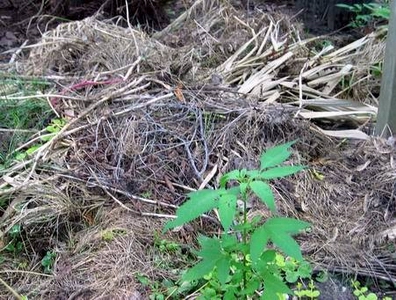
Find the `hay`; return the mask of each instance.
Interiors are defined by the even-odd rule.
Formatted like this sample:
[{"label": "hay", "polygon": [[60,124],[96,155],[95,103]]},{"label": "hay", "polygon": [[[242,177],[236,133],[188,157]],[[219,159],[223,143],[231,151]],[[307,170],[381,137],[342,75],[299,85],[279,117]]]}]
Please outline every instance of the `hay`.
[{"label": "hay", "polygon": [[[44,34],[40,43],[34,45],[29,59],[19,65],[27,75],[49,78],[57,83],[57,90],[45,95],[57,115],[69,121],[55,137],[39,148],[29,160],[15,164],[4,172],[0,182],[0,196],[10,203],[0,217],[0,241],[6,243],[7,232],[16,224],[22,225],[28,265],[24,271],[15,270],[10,260],[5,262],[4,274],[13,287],[30,298],[89,299],[122,299],[143,296],[147,293],[136,281],[135,274],[140,273],[154,279],[173,275],[155,265],[155,254],[148,245],[152,245],[155,234],[183,201],[187,192],[204,187],[216,188],[221,175],[234,168],[253,168],[263,150],[281,142],[298,139],[291,163],[308,165],[307,171],[272,183],[281,213],[311,222],[313,231],[300,238],[304,253],[316,266],[339,272],[361,274],[396,282],[396,271],[388,245],[394,241],[392,226],[396,208],[394,204],[394,148],[378,138],[370,138],[359,130],[365,141],[342,141],[324,135],[322,129],[302,118],[325,112],[326,119],[338,117],[355,121],[357,131],[376,113],[371,101],[353,102],[346,99],[347,93],[339,87],[343,77],[353,75],[357,83],[349,87],[359,100],[363,85],[367,90],[379,84],[370,77],[369,64],[381,58],[383,43],[378,42],[379,33],[375,33],[340,49],[324,48],[312,57],[311,45],[320,39],[301,40],[297,26],[288,22],[284,16],[266,14],[242,16],[227,3],[214,1],[197,1],[186,13],[165,29],[151,37],[137,29],[119,27],[92,17],[82,21],[64,24]],[[47,277],[37,273],[40,260],[48,249],[56,249],[58,256],[53,276]],[[199,227],[195,224],[173,234],[173,238],[191,244]],[[123,233],[108,242],[103,241],[103,231],[115,229]],[[215,216],[209,215],[201,222],[207,232],[217,224]],[[249,215],[269,213],[255,202]],[[365,60],[360,57],[368,55],[367,47],[378,44],[375,54]],[[1,298],[10,298],[6,290],[0,289]]]}]

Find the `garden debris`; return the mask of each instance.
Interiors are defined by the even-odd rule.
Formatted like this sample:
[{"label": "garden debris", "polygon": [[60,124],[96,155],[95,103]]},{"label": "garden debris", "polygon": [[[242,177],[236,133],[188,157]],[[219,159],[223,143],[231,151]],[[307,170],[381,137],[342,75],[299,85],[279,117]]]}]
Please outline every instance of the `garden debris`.
[{"label": "garden debris", "polygon": [[[163,30],[150,36],[136,28],[123,28],[95,17],[59,25],[56,29],[44,33],[40,42],[33,45],[29,59],[13,63],[23,75],[44,78],[56,84],[58,90],[35,95],[47,99],[57,117],[68,121],[46,143],[40,142],[39,136],[19,150],[25,150],[35,143],[40,145],[29,158],[2,171],[0,181],[0,198],[8,207],[0,216],[0,241],[7,242],[7,233],[17,224],[21,224],[26,248],[26,271],[16,270],[10,259],[3,262],[3,274],[20,293],[32,298],[87,299],[145,297],[147,291],[140,288],[132,272],[136,271],[152,278],[173,277],[169,270],[158,268],[154,251],[150,249],[156,234],[184,200],[187,192],[202,188],[216,188],[222,174],[235,168],[253,168],[263,150],[276,144],[297,139],[291,163],[307,165],[307,171],[272,183],[281,215],[298,217],[312,224],[312,231],[299,237],[304,254],[319,268],[345,273],[362,274],[396,282],[396,268],[390,247],[394,242],[394,218],[396,211],[394,191],[395,174],[394,169],[395,148],[380,138],[369,138],[371,121],[376,115],[377,93],[381,82],[371,67],[380,63],[383,53],[383,32],[376,32],[336,50],[326,37],[302,39],[300,24],[290,22],[285,15],[264,13],[257,8],[253,14],[242,13],[224,1],[198,0],[181,16]],[[38,254],[54,248],[59,255],[52,276],[42,276],[37,272]],[[182,228],[177,234],[183,244],[193,244],[198,227]],[[216,216],[209,214],[201,223],[201,230],[216,226]],[[269,212],[253,200],[250,216],[258,214],[269,216]],[[6,290],[0,289],[1,298],[10,297]],[[13,99],[19,95],[8,95],[2,99]],[[104,239],[103,231],[113,234]],[[321,122],[313,123],[308,120],[315,118]]]}]

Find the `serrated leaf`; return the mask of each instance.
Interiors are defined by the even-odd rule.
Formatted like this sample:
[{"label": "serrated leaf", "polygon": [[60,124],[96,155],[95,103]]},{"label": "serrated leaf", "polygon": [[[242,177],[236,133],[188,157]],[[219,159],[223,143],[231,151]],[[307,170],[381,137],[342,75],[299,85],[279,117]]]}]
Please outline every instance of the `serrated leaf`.
[{"label": "serrated leaf", "polygon": [[183,281],[191,281],[195,280],[200,279],[204,276],[213,271],[214,267],[214,266],[212,262],[213,261],[203,260],[188,270],[182,277]]},{"label": "serrated leaf", "polygon": [[227,183],[232,180],[238,180],[240,177],[240,171],[238,170],[233,170],[223,175],[220,179],[220,186],[221,188],[225,188]]},{"label": "serrated leaf", "polygon": [[266,226],[272,231],[278,231],[293,234],[299,233],[301,230],[306,229],[310,227],[310,223],[299,220],[285,217],[274,217],[269,219],[268,219],[264,226]]},{"label": "serrated leaf", "polygon": [[277,261],[276,260],[278,255],[276,251],[271,249],[272,250],[267,250],[261,255],[260,260],[260,261],[265,263],[266,264]]},{"label": "serrated leaf", "polygon": [[236,210],[237,197],[235,195],[231,194],[225,194],[221,196],[219,200],[218,211],[221,223],[225,232],[227,232],[232,224],[232,222],[234,218]]},{"label": "serrated leaf", "polygon": [[253,181],[250,183],[250,187],[254,193],[258,196],[263,203],[267,205],[269,209],[273,212],[276,212],[275,200],[270,186],[266,183],[262,181]]},{"label": "serrated leaf", "polygon": [[302,260],[302,257],[299,245],[289,235],[298,233],[300,230],[310,227],[309,223],[294,219],[283,217],[281,218],[270,218],[261,226],[255,230],[251,237],[250,246],[250,253],[253,264],[257,262],[269,240],[273,241],[278,247],[288,255],[300,260]]},{"label": "serrated leaf", "polygon": [[223,256],[222,251],[222,247],[221,242],[220,240],[216,238],[211,238],[202,235],[198,237],[198,241],[201,247],[201,248],[197,253],[197,255],[203,258],[206,258],[215,260],[219,259]]},{"label": "serrated leaf", "polygon": [[282,178],[296,173],[304,169],[304,167],[302,166],[279,166],[281,167],[276,167],[262,172],[260,176],[263,179],[269,180],[270,179]]},{"label": "serrated leaf", "polygon": [[163,232],[165,232],[171,229],[184,224],[198,217],[212,209],[218,207],[218,198],[221,191],[217,190],[200,190],[189,194],[189,199],[182,205],[178,208],[176,212],[177,218],[168,222],[165,226]]},{"label": "serrated leaf", "polygon": [[267,244],[269,239],[269,235],[265,226],[260,226],[262,227],[257,228],[251,236],[250,247],[250,254],[253,264],[257,263],[264,250],[264,248]]},{"label": "serrated leaf", "polygon": [[260,285],[260,281],[256,279],[253,279],[249,280],[246,286],[242,292],[243,295],[252,295],[259,289]]},{"label": "serrated leaf", "polygon": [[235,295],[236,289],[237,288],[231,287],[230,288],[229,287],[223,297],[223,300],[233,300],[235,299]]},{"label": "serrated leaf", "polygon": [[270,235],[270,238],[275,245],[282,250],[285,254],[294,258],[299,261],[303,260],[302,254],[300,248],[298,244],[289,234],[282,232],[282,233],[278,231],[273,234]]},{"label": "serrated leaf", "polygon": [[240,193],[240,187],[238,186],[233,186],[235,187],[228,188],[226,191],[226,193],[235,195],[237,198]]},{"label": "serrated leaf", "polygon": [[239,186],[240,188],[240,192],[242,195],[246,195],[248,187],[249,187],[249,184],[246,182],[242,182],[242,184],[241,182]]},{"label": "serrated leaf", "polygon": [[300,248],[298,244],[290,235],[295,234],[301,230],[309,227],[311,225],[309,223],[294,219],[288,218],[270,218],[261,228],[265,228],[267,234],[269,239],[286,254],[296,259],[301,261],[303,259]]},{"label": "serrated leaf", "polygon": [[227,251],[227,249],[231,248],[232,249],[236,244],[237,246],[238,242],[236,235],[223,234],[221,237],[221,245],[224,250]]},{"label": "serrated leaf", "polygon": [[218,278],[221,285],[223,286],[225,285],[229,275],[230,267],[230,258],[226,256],[225,256],[218,261],[216,267],[217,265]]},{"label": "serrated leaf", "polygon": [[302,261],[299,267],[298,266],[298,271],[300,278],[310,278],[312,274],[312,269],[311,265],[307,262],[306,261]]},{"label": "serrated leaf", "polygon": [[248,170],[246,175],[247,175],[248,178],[250,178],[250,180],[253,180],[257,178],[260,178],[261,172],[258,170]]},{"label": "serrated leaf", "polygon": [[186,272],[183,276],[183,280],[187,281],[191,281],[197,279],[199,279],[213,271],[219,260],[226,256],[222,252],[221,243],[219,239],[215,238],[211,238],[204,236],[199,236],[198,240],[201,247],[197,254],[199,256],[203,259],[197,264]]},{"label": "serrated leaf", "polygon": [[294,144],[297,141],[293,141],[288,143],[287,143],[273,147],[269,149],[261,155],[260,160],[260,169],[262,170],[267,168],[276,166],[282,163],[288,159],[291,153],[289,150],[290,146]]},{"label": "serrated leaf", "polygon": [[260,299],[266,300],[270,300],[277,299],[277,293],[283,294],[287,294],[291,295],[293,293],[290,289],[283,281],[279,279],[275,276],[268,272],[264,274],[264,291]]}]

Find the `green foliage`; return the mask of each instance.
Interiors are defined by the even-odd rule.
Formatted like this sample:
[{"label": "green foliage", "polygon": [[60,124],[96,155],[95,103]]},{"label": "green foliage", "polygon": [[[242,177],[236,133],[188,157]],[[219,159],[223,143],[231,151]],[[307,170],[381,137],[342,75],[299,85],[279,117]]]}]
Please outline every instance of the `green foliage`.
[{"label": "green foliage", "polygon": [[302,284],[300,283],[301,282],[297,283],[297,290],[293,292],[298,298],[299,299],[317,299],[320,295],[320,294],[319,290],[317,290],[312,279],[309,283],[308,285],[308,289],[304,289]]},{"label": "green foliage", "polygon": [[[3,99],[0,102],[0,128],[4,130],[0,134],[0,171],[9,167],[18,154],[15,149],[29,140],[33,134],[44,128],[46,124],[53,114],[51,108],[46,100],[39,97],[35,97],[38,93],[47,89],[50,83],[44,81],[34,80],[26,80],[7,74],[0,74],[0,91]],[[34,152],[34,149],[29,150]]]},{"label": "green foliage", "polygon": [[[375,300],[379,299],[377,295],[369,291],[369,289],[367,286],[363,286],[359,281],[355,280],[351,280],[351,283],[353,290],[354,288],[353,293],[357,298],[359,300]],[[391,300],[391,298],[389,297],[383,297],[382,300]]]},{"label": "green foliage", "polygon": [[360,282],[356,280],[352,280],[351,282],[354,289],[353,294],[360,300],[376,300],[379,298],[373,293],[369,292],[369,290],[366,286],[362,286]]},{"label": "green foliage", "polygon": [[[52,119],[51,122],[45,129],[48,132],[46,133],[40,137],[41,141],[46,142],[52,139],[66,124],[66,120],[62,119]],[[14,154],[14,158],[19,161],[26,159],[39,149],[43,144],[44,143],[35,143],[26,150],[22,152],[15,152]]]},{"label": "green foliage", "polygon": [[[260,299],[277,299],[283,294],[293,294],[286,282],[294,282],[299,278],[305,278],[310,277],[311,269],[308,263],[304,262],[299,246],[292,236],[309,227],[309,223],[286,217],[274,216],[264,221],[258,217],[248,221],[247,214],[247,200],[254,195],[259,198],[273,214],[276,214],[275,199],[269,184],[268,180],[280,178],[293,174],[303,169],[303,166],[292,166],[283,164],[291,155],[290,148],[295,142],[290,142],[270,149],[260,156],[260,168],[256,170],[234,170],[223,175],[220,181],[220,187],[216,190],[201,190],[188,194],[188,200],[176,212],[177,218],[168,222],[164,228],[164,232],[171,229],[185,224],[197,218],[213,209],[217,209],[221,224],[223,228],[223,233],[215,237],[199,236],[198,241],[201,248],[196,253],[201,259],[196,265],[186,271],[182,277],[183,282],[198,282],[203,279],[206,283],[201,286],[199,299],[242,299],[261,293]],[[271,244],[291,258],[279,263],[279,253],[272,249]],[[244,202],[242,214],[237,208],[238,198]]]},{"label": "green foliage", "polygon": [[53,270],[53,266],[55,262],[56,257],[56,253],[53,251],[47,251],[46,254],[41,261],[41,264],[44,269],[44,272],[48,274],[51,274]]},{"label": "green foliage", "polygon": [[390,17],[390,10],[389,1],[384,1],[381,3],[377,3],[373,2],[371,3],[355,4],[351,5],[345,4],[337,4],[338,7],[345,9],[355,14],[356,16],[353,22],[350,23],[350,27],[357,28],[363,27],[378,22],[384,21],[388,22]]},{"label": "green foliage", "polygon": [[150,294],[149,299],[153,300],[172,299],[181,299],[185,297],[181,296],[195,287],[195,283],[191,284],[186,282],[181,285],[182,286],[178,286],[171,280],[166,278],[161,281],[152,280],[148,277],[140,273],[136,273],[135,277],[141,284],[150,290]]},{"label": "green foliage", "polygon": [[113,228],[111,229],[107,229],[101,232],[101,236],[102,240],[106,242],[110,242],[114,240],[116,237],[123,236],[127,234],[127,231],[124,229]]},{"label": "green foliage", "polygon": [[8,244],[4,247],[4,250],[8,252],[13,254],[14,256],[18,256],[24,249],[24,245],[21,238],[21,233],[22,229],[20,224],[16,224],[9,230],[8,234],[9,240]]},{"label": "green foliage", "polygon": [[159,240],[158,238],[155,242],[155,246],[159,249],[160,252],[177,253],[181,248],[179,244],[175,242],[164,239]]}]

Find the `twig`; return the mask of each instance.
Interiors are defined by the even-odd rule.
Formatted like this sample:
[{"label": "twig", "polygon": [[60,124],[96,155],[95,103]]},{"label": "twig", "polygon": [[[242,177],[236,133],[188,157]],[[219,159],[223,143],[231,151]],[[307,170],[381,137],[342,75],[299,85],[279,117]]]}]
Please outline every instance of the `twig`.
[{"label": "twig", "polygon": [[151,216],[161,218],[170,218],[174,219],[177,217],[174,215],[159,214],[153,213],[146,213],[142,212],[141,215],[144,216]]},{"label": "twig", "polygon": [[31,271],[19,270],[13,270],[8,269],[0,271],[0,274],[5,273],[19,273],[33,275],[48,277],[53,277],[53,275],[41,273]]},{"label": "twig", "polygon": [[36,133],[39,131],[35,130],[21,129],[14,129],[0,128],[0,132],[14,132],[29,133]]},{"label": "twig", "polygon": [[28,175],[24,181],[24,184],[29,180],[37,166],[40,159],[45,157],[44,151],[49,149],[61,139],[65,137],[65,131],[73,125],[78,122],[96,108],[108,101],[112,99],[121,95],[132,87],[137,85],[147,78],[143,76],[138,79],[131,82],[122,88],[109,95],[103,97],[98,101],[94,103],[85,110],[76,118],[72,120],[68,123],[48,142],[38,149],[37,153],[33,159],[33,164],[30,171]]},{"label": "twig", "polygon": [[18,293],[10,286],[0,277],[0,283],[8,290],[12,293],[15,298],[19,300],[23,300],[23,297]]}]

